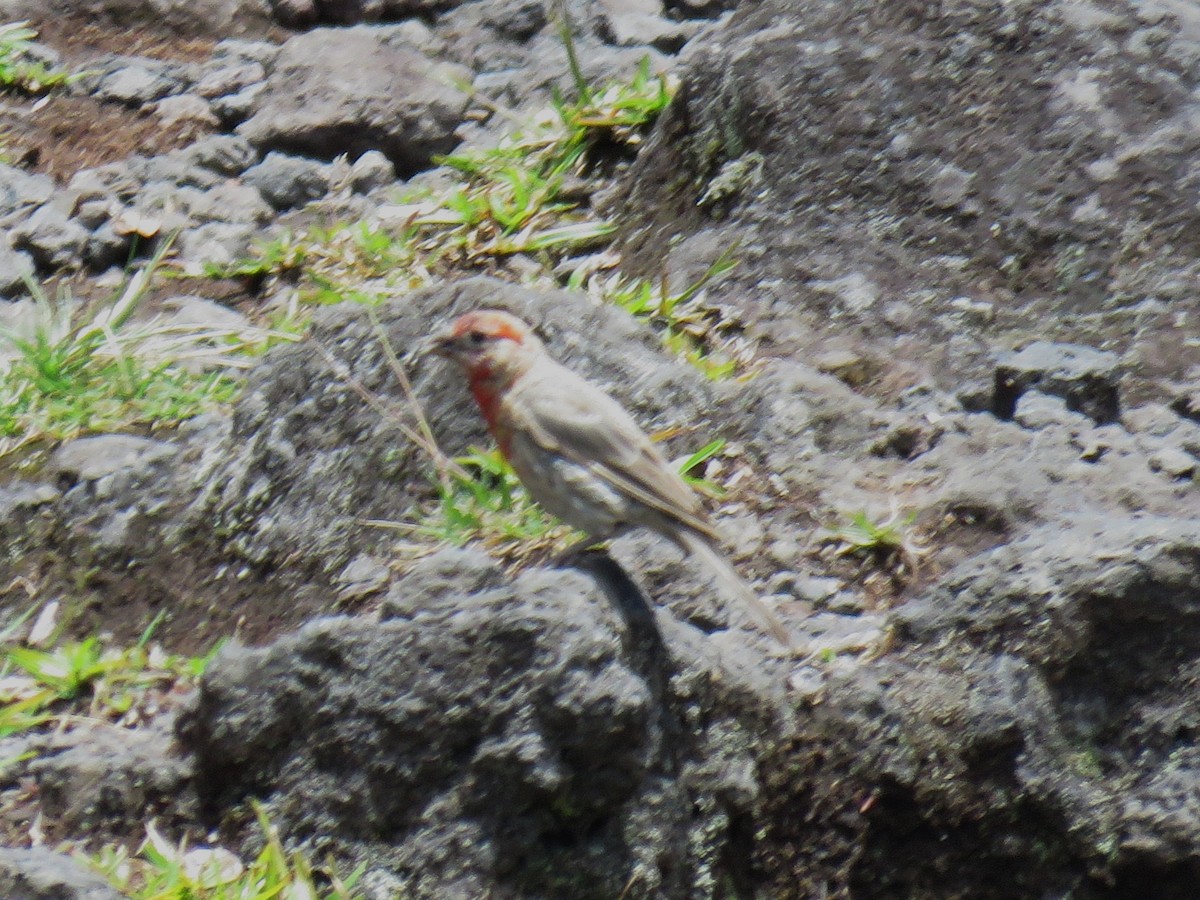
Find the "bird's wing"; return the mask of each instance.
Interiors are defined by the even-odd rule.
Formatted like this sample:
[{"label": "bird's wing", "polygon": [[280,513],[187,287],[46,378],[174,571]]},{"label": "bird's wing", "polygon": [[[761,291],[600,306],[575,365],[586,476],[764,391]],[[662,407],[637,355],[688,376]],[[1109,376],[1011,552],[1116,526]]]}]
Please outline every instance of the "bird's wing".
[{"label": "bird's wing", "polygon": [[528,372],[517,389],[514,406],[519,409],[520,423],[539,445],[590,469],[595,475],[642,503],[714,539],[718,536],[693,490],[663,456],[626,410],[600,389],[555,362]]}]

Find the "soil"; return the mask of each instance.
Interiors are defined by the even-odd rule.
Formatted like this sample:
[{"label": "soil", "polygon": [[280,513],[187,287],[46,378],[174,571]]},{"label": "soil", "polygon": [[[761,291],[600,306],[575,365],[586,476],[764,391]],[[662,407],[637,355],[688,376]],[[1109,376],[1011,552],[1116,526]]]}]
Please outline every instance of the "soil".
[{"label": "soil", "polygon": [[135,155],[154,155],[187,146],[213,130],[194,120],[166,125],[156,116],[115,104],[99,102],[90,97],[57,95],[52,97],[7,102],[0,106],[0,129],[11,164],[27,170],[51,176],[61,184],[67,183],[76,172],[123,160]]},{"label": "soil", "polygon": [[[191,144],[212,130],[198,122],[181,122],[166,126],[154,115],[118,104],[100,102],[93,98],[59,93],[44,97],[9,95],[0,100],[0,135],[10,164],[53,177],[64,184],[79,170],[105,165],[136,155],[154,155]],[[216,42],[211,39],[187,38],[143,28],[114,28],[75,18],[48,21],[38,25],[38,41],[60,53],[63,67],[73,72],[86,71],[89,62],[105,54],[139,55],[164,60],[195,62],[210,59]]]}]

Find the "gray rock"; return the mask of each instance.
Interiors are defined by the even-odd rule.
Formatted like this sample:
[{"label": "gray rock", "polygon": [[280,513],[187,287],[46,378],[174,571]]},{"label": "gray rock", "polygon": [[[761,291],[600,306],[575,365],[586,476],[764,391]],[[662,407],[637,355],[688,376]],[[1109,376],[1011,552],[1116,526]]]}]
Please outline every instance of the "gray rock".
[{"label": "gray rock", "polygon": [[179,153],[187,165],[202,167],[220,175],[231,176],[238,176],[258,161],[258,153],[250,143],[243,138],[232,135],[217,135],[201,139]]},{"label": "gray rock", "polygon": [[[164,32],[196,36],[228,36],[232,34],[261,33],[271,24],[267,0],[95,0],[88,5],[87,14],[90,22],[125,27],[151,26]],[[6,20],[42,20],[53,17],[64,19],[80,11],[74,0],[0,0],[0,14]]]},{"label": "gray rock", "polygon": [[239,127],[238,132],[262,149],[313,155],[329,159],[343,152],[355,157],[371,149],[382,151],[405,173],[426,165],[432,155],[449,151],[469,98],[451,85],[471,82],[471,72],[461,67],[434,62],[413,48],[388,43],[385,33],[364,26],[337,30],[319,29],[288,39],[274,65],[253,116]]},{"label": "gray rock", "polygon": [[38,786],[41,811],[48,827],[61,834],[136,834],[148,819],[157,818],[160,826],[190,819],[195,811],[189,808],[190,767],[187,762],[171,749],[172,739],[170,728],[159,726],[134,730],[101,726],[77,729],[52,740],[30,767]]},{"label": "gray rock", "polygon": [[368,151],[360,156],[352,165],[350,173],[350,182],[354,190],[360,193],[367,194],[376,189],[393,184],[396,180],[395,167],[385,155],[377,151]]},{"label": "gray rock", "polygon": [[1036,430],[1053,426],[1060,426],[1089,428],[1093,422],[1081,413],[1072,412],[1063,398],[1034,392],[1024,394],[1018,399],[1012,419],[1026,429]]},{"label": "gray rock", "polygon": [[99,99],[118,102],[133,106],[142,106],[163,98],[178,91],[181,87],[178,81],[168,76],[157,66],[128,65],[115,70],[101,78],[94,92]]},{"label": "gray rock", "polygon": [[273,217],[272,210],[252,180],[246,177],[242,183],[230,180],[205,191],[190,204],[189,215],[198,222],[218,222],[264,224]]},{"label": "gray rock", "polygon": [[1152,453],[1149,458],[1149,464],[1152,471],[1160,472],[1169,477],[1175,479],[1191,478],[1200,468],[1200,460],[1194,455],[1179,447],[1167,446]]},{"label": "gray rock", "polygon": [[53,205],[46,205],[38,208],[26,219],[13,228],[10,238],[15,249],[28,251],[38,265],[44,269],[53,270],[77,267],[81,262],[81,257],[88,239],[88,230]]},{"label": "gray rock", "polygon": [[620,46],[653,46],[668,52],[677,51],[699,28],[695,23],[673,21],[665,18],[661,0],[600,0],[599,5],[601,32],[607,40]]},{"label": "gray rock", "polygon": [[105,222],[89,234],[83,251],[83,257],[89,267],[94,270],[102,270],[110,266],[125,263],[128,259],[133,237],[132,232],[119,232],[110,222]]},{"label": "gray rock", "polygon": [[75,439],[64,444],[53,453],[47,467],[48,472],[55,476],[84,481],[97,481],[123,470],[131,470],[135,473],[143,472],[175,455],[179,449],[173,444],[130,435],[100,435]]},{"label": "gray rock", "polygon": [[166,97],[153,104],[152,108],[165,126],[183,123],[191,123],[213,128],[220,124],[210,105],[205,99],[194,94],[179,94]]},{"label": "gray rock", "polygon": [[103,877],[86,869],[68,856],[42,848],[24,850],[0,848],[0,894],[10,900],[120,900],[120,896]]},{"label": "gray rock", "polygon": [[279,52],[281,46],[270,41],[260,40],[232,39],[224,39],[217,43],[213,51],[213,64],[255,62],[265,67],[273,63]]},{"label": "gray rock", "polygon": [[376,594],[386,588],[391,577],[390,568],[378,559],[367,555],[361,555],[350,562],[347,566],[335,579],[335,583],[338,588],[338,600],[343,603],[356,600]]},{"label": "gray rock", "polygon": [[248,255],[254,240],[260,234],[256,224],[211,222],[187,229],[181,236],[178,245],[179,255],[188,274],[202,275],[206,264],[225,265],[244,258]]},{"label": "gray rock", "polygon": [[265,83],[257,83],[235,93],[215,98],[211,101],[212,108],[219,118],[227,125],[233,125],[243,122],[252,114],[257,99],[263,92],[266,87]]},{"label": "gray rock", "polygon": [[0,218],[25,207],[41,205],[49,200],[54,191],[54,181],[43,175],[27,173],[17,168],[0,163]]},{"label": "gray rock", "polygon": [[350,618],[320,619],[262,651],[226,648],[208,669],[192,708],[181,719],[180,738],[197,759],[201,798],[218,810],[258,795],[285,836],[320,832],[327,848],[401,879],[406,897],[427,898],[459,895],[613,897],[635,876],[649,896],[719,897],[717,885],[749,874],[749,857],[731,850],[730,823],[751,814],[762,797],[756,765],[790,726],[780,670],[742,645],[709,641],[662,615],[655,617],[629,583],[611,575],[562,571],[528,571],[514,583],[471,595],[455,589],[422,593],[412,619],[376,621]]},{"label": "gray rock", "polygon": [[13,298],[26,293],[25,277],[33,277],[35,268],[32,257],[26,253],[12,249],[5,240],[0,239],[0,298]]},{"label": "gray rock", "polygon": [[[722,249],[738,242],[740,263],[712,292],[771,338],[779,356],[806,359],[832,339],[850,334],[871,340],[885,357],[937,375],[940,390],[953,390],[978,376],[995,346],[1022,346],[1035,339],[1103,348],[1131,361],[1124,388],[1126,396],[1155,396],[1155,381],[1179,378],[1200,360],[1200,346],[1185,341],[1170,317],[1182,311],[1190,332],[1197,261],[1180,246],[1139,259],[1121,256],[1128,234],[1200,226],[1191,148],[1194,78],[1178,75],[1178,60],[1200,58],[1200,33],[1146,25],[1143,4],[1119,0],[1091,20],[1071,3],[922,6],[914,17],[884,15],[872,0],[762,0],[743,5],[682,51],[678,72],[685,86],[655,128],[607,210],[621,225],[622,270],[657,278],[665,247],[683,247],[693,237],[711,232]],[[1160,84],[1163,108],[1153,127],[1128,111],[1140,84]],[[900,62],[915,33],[946,35],[946,52]],[[1150,47],[1169,39],[1172,57],[1124,52],[1134,33]],[[965,94],[993,98],[984,138],[975,107],[958,103]],[[1101,205],[1088,202],[1098,189],[1086,168],[1103,159],[1107,173]],[[947,297],[991,303],[988,313],[948,309]],[[1064,182],[1059,148],[1072,146],[1081,163]],[[745,189],[731,192],[730,174],[757,174]],[[672,1],[667,12],[691,19],[698,11]],[[1113,406],[1097,396],[1097,415],[1115,416]],[[721,204],[702,204],[717,188],[728,192]],[[1149,202],[1151,194],[1172,198],[1166,207]],[[824,99],[796,104],[798,94]]]},{"label": "gray rock", "polygon": [[315,160],[291,156],[276,152],[269,152],[260,163],[247,170],[243,176],[244,181],[258,189],[267,202],[277,210],[291,209],[322,197],[328,192],[330,184],[330,167]]},{"label": "gray rock", "polygon": [[264,82],[266,78],[266,70],[263,64],[254,60],[238,61],[216,60],[207,66],[205,71],[196,83],[193,89],[197,95],[211,100],[240,92],[250,86]]},{"label": "gray rock", "polygon": [[1018,352],[1003,355],[996,366],[993,405],[993,412],[1002,418],[1012,418],[1018,401],[1025,392],[1031,390],[1063,398],[1070,410],[1083,413],[1099,424],[1116,421],[1120,414],[1119,386],[1122,374],[1119,359],[1115,354],[1082,346],[1036,341]]}]

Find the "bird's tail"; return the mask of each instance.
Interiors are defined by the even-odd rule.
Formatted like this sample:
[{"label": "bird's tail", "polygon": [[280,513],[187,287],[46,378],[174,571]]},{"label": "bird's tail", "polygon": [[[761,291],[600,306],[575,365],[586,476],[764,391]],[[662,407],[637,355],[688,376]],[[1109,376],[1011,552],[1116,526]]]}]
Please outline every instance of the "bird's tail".
[{"label": "bird's tail", "polygon": [[710,538],[693,531],[680,528],[674,536],[683,550],[692,556],[703,560],[716,576],[720,585],[743,600],[750,609],[751,614],[763,629],[769,631],[785,646],[792,649],[796,646],[790,634],[773,611],[766,606],[750,585],[736,570],[728,559],[714,544]]}]

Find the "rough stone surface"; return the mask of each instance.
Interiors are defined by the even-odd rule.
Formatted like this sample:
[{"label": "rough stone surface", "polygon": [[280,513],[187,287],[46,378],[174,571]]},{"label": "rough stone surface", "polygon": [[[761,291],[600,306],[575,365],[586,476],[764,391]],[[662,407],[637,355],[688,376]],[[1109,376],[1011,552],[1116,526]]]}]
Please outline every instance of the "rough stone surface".
[{"label": "rough stone surface", "polygon": [[78,729],[52,741],[30,768],[39,789],[40,808],[45,828],[58,835],[111,833],[117,835],[136,833],[153,817],[163,828],[180,819],[188,821],[191,771],[187,762],[171,751],[171,728],[163,721],[152,729],[124,730],[106,726]]},{"label": "rough stone surface", "polygon": [[[460,895],[614,897],[633,879],[648,896],[716,897],[727,883],[745,884],[752,876],[742,842],[752,831],[760,795],[756,760],[770,748],[764,734],[785,735],[790,714],[770,662],[743,645],[713,641],[644,607],[644,600],[609,562],[592,573],[537,571],[473,596],[454,584],[418,577],[411,594],[413,613],[380,622],[347,618],[320,620],[264,650],[227,650],[211,665],[180,737],[196,755],[204,799],[218,809],[249,795],[266,800],[273,820],[296,838],[363,860],[402,879],[407,897],[428,898]],[[467,562],[467,583],[478,586],[478,563]],[[504,578],[494,567],[487,578],[493,585]]]},{"label": "rough stone surface", "polygon": [[[742,6],[681,53],[683,88],[635,164],[613,213],[622,225],[624,262],[654,277],[668,258],[683,253],[688,240],[707,233],[719,248],[737,243],[740,265],[720,293],[787,353],[812,353],[834,336],[852,333],[887,344],[891,358],[923,369],[945,389],[985,374],[996,345],[1019,346],[1036,339],[1081,344],[1132,357],[1140,363],[1126,389],[1153,396],[1153,378],[1181,376],[1200,361],[1200,348],[1182,336],[1194,332],[1195,236],[1200,233],[1192,120],[1200,49],[1200,18],[1192,6],[1117,1],[1100,8],[1071,1],[879,5],[871,0],[767,0]],[[1158,235],[1154,252],[1130,252],[1134,235]]]},{"label": "rough stone surface", "polygon": [[1119,359],[1116,355],[1088,347],[1040,342],[1035,342],[1018,352],[1004,355],[996,367],[993,411],[1002,418],[1011,418],[1018,401],[1027,391],[1035,390],[1048,395],[1062,397],[1070,410],[1083,413],[1100,424],[1115,421],[1120,415],[1119,383],[1121,375]]},{"label": "rough stone surface", "polygon": [[316,29],[289,39],[275,61],[253,115],[238,131],[260,148],[330,158],[343,152],[354,156],[376,149],[388,156],[401,171],[410,171],[427,163],[432,155],[452,149],[454,132],[467,106],[467,97],[451,85],[471,82],[471,73],[462,67],[434,62],[410,46],[389,43],[387,30],[356,26],[348,29]]},{"label": "rough stone surface", "polygon": [[38,23],[49,19],[83,15],[93,22],[104,22],[120,26],[151,26],[189,35],[215,35],[226,37],[230,34],[261,33],[271,23],[267,0],[87,0],[86,4],[71,0],[0,0],[0,17],[7,21],[28,20]]},{"label": "rough stone surface", "polygon": [[26,290],[25,277],[32,276],[34,272],[34,266],[33,259],[29,254],[12,249],[5,240],[0,240],[0,298],[10,298],[24,294]]},{"label": "rough stone surface", "polygon": [[329,189],[330,181],[329,167],[317,161],[290,156],[276,152],[269,152],[261,162],[247,170],[243,175],[245,182],[257,188],[268,203],[277,210],[284,210],[299,206],[323,196]]},{"label": "rough stone surface", "polygon": [[85,869],[68,856],[42,848],[24,850],[0,848],[0,894],[12,900],[119,900],[120,896],[101,876]]},{"label": "rough stone surface", "polygon": [[87,230],[52,204],[40,207],[12,230],[10,238],[15,249],[28,251],[40,267],[53,270],[78,266],[88,238]]},{"label": "rough stone surface", "polygon": [[5,216],[24,207],[41,205],[50,199],[54,189],[54,182],[46,176],[28,173],[8,165],[0,164],[0,216]]}]

